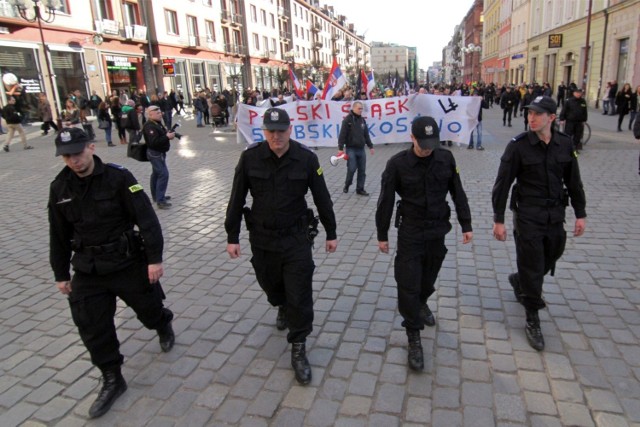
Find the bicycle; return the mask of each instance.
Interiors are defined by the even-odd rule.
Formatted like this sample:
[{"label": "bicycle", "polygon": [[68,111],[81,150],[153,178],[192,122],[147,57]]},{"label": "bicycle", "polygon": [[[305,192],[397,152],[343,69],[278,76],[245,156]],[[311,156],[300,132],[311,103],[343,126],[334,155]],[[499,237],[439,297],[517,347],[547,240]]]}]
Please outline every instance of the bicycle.
[{"label": "bicycle", "polygon": [[[584,129],[581,141],[581,143],[584,147],[589,141],[591,137],[591,129],[590,125],[586,122],[584,122]],[[564,124],[560,124],[556,121],[554,125],[555,129],[559,131],[564,132]]]}]

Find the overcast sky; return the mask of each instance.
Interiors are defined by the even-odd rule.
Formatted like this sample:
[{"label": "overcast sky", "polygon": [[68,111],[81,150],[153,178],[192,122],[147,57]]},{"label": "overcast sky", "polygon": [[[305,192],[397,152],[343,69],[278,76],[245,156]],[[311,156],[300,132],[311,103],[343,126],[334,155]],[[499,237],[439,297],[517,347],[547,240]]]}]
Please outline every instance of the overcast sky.
[{"label": "overcast sky", "polygon": [[442,50],[452,38],[455,26],[460,23],[473,4],[473,0],[357,0],[320,0],[320,5],[332,5],[336,14],[345,15],[348,23],[354,23],[358,35],[365,33],[365,42],[379,41],[417,47],[419,64],[420,68],[427,69],[433,62],[442,60]]}]

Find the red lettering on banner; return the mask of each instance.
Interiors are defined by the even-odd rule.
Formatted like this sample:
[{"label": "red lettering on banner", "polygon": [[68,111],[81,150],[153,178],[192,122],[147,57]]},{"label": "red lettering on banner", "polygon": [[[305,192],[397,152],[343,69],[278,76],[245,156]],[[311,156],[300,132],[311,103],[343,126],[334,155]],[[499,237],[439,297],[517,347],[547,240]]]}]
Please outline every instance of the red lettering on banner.
[{"label": "red lettering on banner", "polygon": [[406,107],[406,103],[408,102],[408,98],[404,98],[400,100],[398,100],[398,111],[399,113],[403,113],[404,111],[408,112],[410,111],[409,108]]},{"label": "red lettering on banner", "polygon": [[343,113],[348,114],[351,110],[351,104],[349,103],[345,103],[347,104],[342,105],[341,109]]},{"label": "red lettering on banner", "polygon": [[298,120],[304,121],[309,119],[309,117],[305,110],[306,110],[306,106],[300,105],[296,108],[296,111],[298,115]]},{"label": "red lettering on banner", "polygon": [[250,125],[253,125],[253,120],[257,117],[259,117],[259,114],[256,112],[252,110],[249,110],[249,121]]},{"label": "red lettering on banner", "polygon": [[381,118],[382,114],[381,105],[376,103],[371,105],[371,112],[370,116],[373,117],[379,116],[377,117],[380,118]]},{"label": "red lettering on banner", "polygon": [[322,108],[322,104],[320,104],[313,106],[312,104],[311,108],[312,118],[314,120],[318,120],[324,118],[316,112]]},{"label": "red lettering on banner", "polygon": [[393,104],[396,102],[393,101],[385,103],[385,108],[387,111],[386,115],[391,115],[396,113],[396,111]]}]

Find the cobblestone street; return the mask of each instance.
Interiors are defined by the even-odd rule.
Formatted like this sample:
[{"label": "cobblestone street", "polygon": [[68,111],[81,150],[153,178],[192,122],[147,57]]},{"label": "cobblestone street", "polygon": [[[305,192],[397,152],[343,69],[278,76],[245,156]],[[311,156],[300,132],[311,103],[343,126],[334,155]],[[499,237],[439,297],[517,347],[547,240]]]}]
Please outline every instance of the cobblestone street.
[{"label": "cobblestone street", "polygon": [[[158,211],[165,238],[165,276],[162,281],[169,308],[175,312],[176,345],[171,352],[162,354],[155,331],[148,331],[121,302],[116,317],[128,389],[103,418],[88,421],[87,412],[99,389],[99,371],[93,367],[73,323],[66,298],[56,290],[49,262],[46,207],[49,185],[64,163],[54,156],[53,136],[41,137],[35,126],[28,128],[34,150],[24,151],[17,143],[0,155],[2,190],[0,242],[0,425],[100,426],[426,426],[596,426],[603,427],[640,426],[640,179],[637,160],[640,146],[629,131],[616,132],[617,119],[590,110],[591,140],[579,158],[587,199],[587,231],[583,237],[573,238],[573,210],[567,210],[568,245],[553,277],[545,277],[544,295],[549,307],[540,313],[547,348],[540,354],[528,346],[524,331],[524,309],[516,301],[506,276],[516,269],[510,212],[506,221],[509,234],[506,244],[492,239],[491,190],[506,142],[524,129],[521,116],[513,120],[513,128],[503,127],[500,109],[484,110],[484,151],[468,150],[466,146],[452,146],[473,215],[474,238],[472,244],[462,246],[462,233],[453,213],[453,230],[447,237],[448,251],[431,304],[438,323],[422,332],[426,366],[422,374],[407,369],[407,341],[398,310],[392,263],[396,248],[395,230],[390,231],[390,254],[378,252],[374,217],[382,172],[389,157],[409,144],[381,145],[367,160],[367,198],[342,192],[346,167],[332,167],[328,159],[338,150],[325,148],[316,150],[332,195],[338,224],[338,251],[326,254],[322,227],[314,250],[314,331],[306,344],[314,378],[308,387],[299,386],[294,379],[285,332],[275,329],[276,313],[255,281],[246,231],[241,234],[242,257],[229,260],[223,223],[235,165],[244,146],[236,143],[234,132],[197,128],[194,120],[185,120],[180,131],[187,136],[168,153],[172,209]],[[147,188],[151,165],[126,158],[126,146],[107,147],[102,130],[98,132],[97,153],[104,161],[125,165]]]}]

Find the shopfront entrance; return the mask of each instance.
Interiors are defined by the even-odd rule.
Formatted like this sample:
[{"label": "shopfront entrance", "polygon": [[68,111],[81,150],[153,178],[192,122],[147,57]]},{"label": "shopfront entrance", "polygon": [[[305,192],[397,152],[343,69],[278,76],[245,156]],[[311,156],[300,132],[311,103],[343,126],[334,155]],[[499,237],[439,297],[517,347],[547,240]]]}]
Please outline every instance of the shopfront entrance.
[{"label": "shopfront entrance", "polygon": [[138,57],[134,57],[106,54],[103,57],[108,76],[108,85],[111,93],[115,90],[119,94],[125,91],[129,94],[137,92],[140,89],[144,89],[144,78],[143,73],[142,58]]}]

